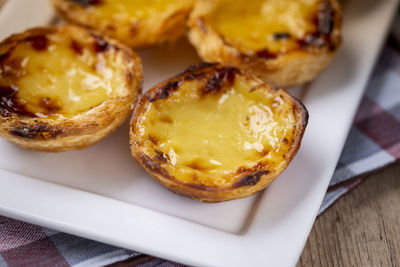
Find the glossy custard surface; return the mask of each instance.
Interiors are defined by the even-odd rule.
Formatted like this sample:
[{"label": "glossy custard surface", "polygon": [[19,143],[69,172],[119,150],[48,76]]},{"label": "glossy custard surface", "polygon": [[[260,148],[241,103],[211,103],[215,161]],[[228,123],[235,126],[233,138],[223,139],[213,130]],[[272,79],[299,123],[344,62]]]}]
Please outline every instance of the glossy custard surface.
[{"label": "glossy custard surface", "polygon": [[296,40],[304,38],[307,33],[314,33],[317,29],[314,20],[318,10],[318,4],[321,0],[303,0],[299,1],[291,0],[237,0],[233,1],[229,0],[220,0],[215,2],[215,5],[211,13],[206,16],[207,23],[230,43],[239,48],[242,52],[261,51],[266,49],[271,53],[284,53],[292,49],[296,49],[300,46]]},{"label": "glossy custard surface", "polygon": [[149,156],[156,152],[156,157],[161,155],[166,159],[168,172],[179,180],[207,185],[227,186],[233,183],[235,179],[235,174],[240,169],[253,167],[263,160],[271,169],[283,160],[283,154],[287,152],[293,140],[293,126],[295,122],[294,115],[283,102],[282,98],[278,95],[269,93],[266,88],[257,89],[250,92],[251,86],[243,77],[237,76],[232,86],[223,89],[219,92],[203,95],[196,89],[202,86],[200,81],[186,81],[179,89],[167,98],[149,104],[144,114],[139,118],[137,126],[138,132],[144,139],[149,139],[153,144],[147,147]]},{"label": "glossy custard surface", "polygon": [[[96,41],[84,43],[80,40],[57,33],[44,36],[28,37],[25,41],[19,43],[1,59],[0,80],[0,92],[4,103],[11,106],[9,108],[22,115],[42,117],[47,116],[71,116],[88,110],[100,104],[117,93],[122,82],[121,75],[117,75],[106,53],[96,51]],[[12,104],[18,105],[20,107],[16,109]],[[12,94],[5,92],[13,90]]]},{"label": "glossy custard surface", "polygon": [[157,16],[157,13],[163,13],[170,14],[177,10],[183,8],[192,6],[192,0],[97,0],[91,2],[87,8],[87,11],[99,18],[106,19],[111,19],[115,21],[133,21],[144,19],[153,16]]}]

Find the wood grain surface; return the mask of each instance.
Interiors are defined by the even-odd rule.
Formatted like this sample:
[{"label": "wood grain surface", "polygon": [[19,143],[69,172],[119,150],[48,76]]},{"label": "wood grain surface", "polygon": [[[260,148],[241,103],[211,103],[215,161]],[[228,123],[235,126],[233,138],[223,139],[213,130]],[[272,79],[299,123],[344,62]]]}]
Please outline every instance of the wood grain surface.
[{"label": "wood grain surface", "polygon": [[316,220],[297,267],[321,266],[328,267],[333,266],[337,267],[342,266],[400,266],[400,163],[370,177],[363,183],[341,199]]}]

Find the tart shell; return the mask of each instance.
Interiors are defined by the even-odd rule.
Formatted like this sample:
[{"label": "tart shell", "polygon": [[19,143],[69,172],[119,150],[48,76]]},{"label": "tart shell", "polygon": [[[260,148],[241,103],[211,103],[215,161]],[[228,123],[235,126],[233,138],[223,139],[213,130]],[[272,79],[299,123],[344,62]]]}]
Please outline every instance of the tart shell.
[{"label": "tart shell", "polygon": [[67,25],[68,26],[47,27],[30,29],[22,33],[11,36],[0,43],[0,58],[6,58],[9,52],[16,46],[32,37],[44,37],[53,34],[65,34],[69,36],[85,36],[86,42],[91,42],[95,45],[99,45],[108,51],[98,51],[98,53],[113,53],[115,57],[119,59],[122,64],[117,66],[118,74],[123,76],[123,83],[117,95],[107,99],[99,105],[92,107],[88,110],[68,117],[58,116],[48,116],[42,117],[33,115],[28,112],[14,112],[2,102],[0,106],[0,135],[9,141],[25,149],[46,152],[61,152],[86,148],[104,139],[120,126],[130,113],[141,91],[142,77],[142,67],[140,59],[133,51],[116,41],[101,37],[99,34],[75,26]]},{"label": "tart shell", "polygon": [[[318,32],[308,34],[303,40],[298,40],[301,44],[300,48],[295,50],[291,50],[285,53],[276,54],[260,51],[253,51],[253,53],[244,53],[236,47],[228,42],[223,36],[208,25],[205,18],[212,8],[214,1],[206,0],[198,0],[188,21],[188,38],[197,51],[200,56],[204,61],[217,62],[228,62],[242,68],[244,68],[274,86],[279,87],[285,87],[298,85],[312,80],[321,72],[325,69],[332,60],[341,42],[341,23],[342,17],[340,5],[334,0],[322,0],[318,2],[321,11],[317,15],[321,25],[317,26]],[[333,25],[331,29],[327,30],[321,27],[327,24]]]},{"label": "tart shell", "polygon": [[[114,38],[133,48],[140,48],[168,42],[172,42],[184,35],[186,22],[192,8],[191,4],[171,13],[166,12],[140,20],[128,26],[119,24],[119,22],[111,20],[102,20],[87,12],[86,8],[91,5],[90,1],[56,0],[52,0],[53,5],[59,15],[69,22],[75,24],[91,29],[96,30],[107,36]],[[85,5],[79,4],[79,2],[85,2]]]},{"label": "tart shell", "polygon": [[[131,152],[136,161],[155,179],[162,184],[169,190],[179,195],[205,202],[218,202],[247,197],[261,191],[283,172],[298,151],[308,120],[308,113],[302,103],[290,95],[283,89],[276,90],[262,82],[259,78],[247,73],[247,72],[225,64],[217,64],[203,63],[192,67],[177,76],[157,85],[148,92],[143,95],[135,108],[130,128]],[[240,170],[239,176],[236,171],[234,182],[226,186],[212,186],[203,184],[196,181],[183,181],[169,173],[167,165],[168,163],[157,154],[149,155],[147,147],[150,142],[139,133],[139,123],[151,102],[167,99],[175,90],[179,90],[179,84],[187,80],[202,79],[212,79],[216,77],[220,77],[224,70],[233,71],[239,75],[244,75],[249,79],[258,83],[262,83],[266,90],[270,90],[270,93],[281,97],[285,103],[295,115],[296,121],[293,134],[294,138],[290,148],[284,156],[284,160],[281,161],[276,168],[269,167],[267,163],[260,163],[251,168]]]}]

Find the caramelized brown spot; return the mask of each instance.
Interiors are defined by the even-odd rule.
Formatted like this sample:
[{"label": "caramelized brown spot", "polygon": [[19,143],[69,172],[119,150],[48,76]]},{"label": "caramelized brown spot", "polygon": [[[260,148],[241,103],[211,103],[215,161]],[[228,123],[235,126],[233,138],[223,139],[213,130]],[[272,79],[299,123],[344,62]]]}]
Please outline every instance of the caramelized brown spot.
[{"label": "caramelized brown spot", "polygon": [[243,126],[248,127],[250,123],[250,117],[248,116],[246,116],[244,122],[243,121]]},{"label": "caramelized brown spot", "polygon": [[163,86],[159,88],[151,95],[150,97],[148,93],[146,96],[148,98],[149,102],[154,102],[158,100],[166,99],[170,94],[172,92],[178,89],[178,88],[181,84],[181,82],[179,81],[171,81],[173,82],[169,82]]},{"label": "caramelized brown spot", "polygon": [[190,74],[184,77],[186,78],[183,80],[188,81],[199,79],[201,79],[207,76],[207,73],[205,72],[199,72],[201,73],[194,74]]},{"label": "caramelized brown spot", "polygon": [[272,108],[273,106],[274,108],[279,106],[281,103],[281,101],[275,99],[272,104]]},{"label": "caramelized brown spot", "polygon": [[202,90],[202,94],[206,94],[215,93],[219,91],[224,86],[230,86],[234,83],[235,75],[239,72],[236,68],[230,67],[224,67],[222,68],[216,69],[215,71],[209,79],[206,85]]},{"label": "caramelized brown spot", "polygon": [[173,122],[173,119],[171,117],[167,116],[162,116],[161,118],[160,116],[160,121],[170,124],[174,123]]},{"label": "caramelized brown spot", "polygon": [[277,57],[277,54],[273,53],[272,53],[266,48],[263,49],[258,51],[257,50],[256,54],[258,57],[268,59],[273,59]]},{"label": "caramelized brown spot", "polygon": [[283,138],[283,140],[284,144],[288,144],[289,142],[290,141],[286,138]]},{"label": "caramelized brown spot", "polygon": [[318,34],[319,33],[316,33],[312,34],[308,34],[303,38],[305,39],[298,40],[298,42],[301,48],[306,49],[310,47],[322,48],[325,44],[325,39]]},{"label": "caramelized brown spot", "polygon": [[4,59],[2,63],[1,61],[0,64],[2,72],[2,76],[7,78],[2,81],[7,80],[10,82],[21,77],[21,76],[25,74],[25,71],[21,65],[23,61],[23,57],[12,57],[10,58]]},{"label": "caramelized brown spot", "polygon": [[134,76],[132,72],[131,71],[127,71],[125,74],[127,81],[127,82],[130,87],[133,81],[134,77]]},{"label": "caramelized brown spot", "polygon": [[255,86],[254,86],[250,88],[249,93],[251,93],[258,89],[266,87],[265,86],[265,84],[260,84]]},{"label": "caramelized brown spot", "polygon": [[113,32],[117,30],[116,29],[115,25],[112,25],[110,24],[106,26],[107,31]]},{"label": "caramelized brown spot", "polygon": [[31,112],[28,111],[24,105],[20,104],[17,100],[17,96],[18,88],[14,85],[10,85],[12,86],[0,86],[0,114],[5,117],[9,117],[13,114],[16,114],[25,116],[36,117],[36,115]]},{"label": "caramelized brown spot", "polygon": [[177,75],[176,77],[183,76],[185,76],[185,80],[191,80],[195,79],[200,76],[202,77],[207,73],[203,72],[208,68],[210,68],[217,65],[217,63],[213,63],[204,62],[197,64],[190,67],[185,70]]},{"label": "caramelized brown spot", "polygon": [[139,31],[139,27],[138,22],[133,23],[130,27],[129,30],[130,35],[135,36],[137,36]]},{"label": "caramelized brown spot", "polygon": [[254,166],[251,168],[247,168],[243,166],[239,167],[236,171],[235,173],[238,174],[242,174],[256,172],[262,168],[266,165],[260,162],[258,163]]},{"label": "caramelized brown spot", "polygon": [[270,172],[266,171],[261,171],[253,174],[248,175],[238,180],[234,185],[234,187],[251,186],[255,185],[259,182],[260,178],[264,175],[266,175]]},{"label": "caramelized brown spot", "polygon": [[161,162],[166,163],[169,161],[169,158],[167,154],[163,152],[156,150],[155,149],[156,156],[155,154],[154,160]]},{"label": "caramelized brown spot", "polygon": [[9,51],[8,53],[2,54],[0,54],[0,67],[2,65],[3,61],[4,61],[9,58],[10,54]]},{"label": "caramelized brown spot", "polygon": [[98,53],[103,53],[110,49],[113,46],[108,42],[103,38],[103,37],[99,35],[93,34],[92,36],[95,38],[94,47],[95,52]]},{"label": "caramelized brown spot", "polygon": [[143,167],[153,173],[156,173],[170,179],[172,179],[172,178],[160,165],[155,162],[145,154],[140,154],[138,157],[138,159]]},{"label": "caramelized brown spot", "polygon": [[335,25],[335,10],[332,4],[329,0],[321,0],[318,6],[318,9],[313,19],[315,25],[317,29],[316,32],[312,32],[305,35],[303,39],[298,40],[299,46],[304,49],[311,47],[321,48],[328,44],[330,49],[334,49],[336,46],[336,44],[331,42],[331,35]]},{"label": "caramelized brown spot", "polygon": [[200,90],[202,94],[214,93],[219,91],[224,85],[230,85],[234,82],[235,74],[240,72],[238,69],[231,67],[221,67],[216,69],[209,72],[205,69],[213,67],[218,64],[214,63],[208,63],[204,62],[190,67],[176,76],[167,83],[160,87],[155,91],[151,93],[147,93],[146,96],[149,102],[154,102],[162,99],[166,99],[172,92],[177,90],[181,86],[184,81],[188,81],[208,77],[208,80],[204,87]]},{"label": "caramelized brown spot", "polygon": [[101,0],[68,0],[70,1],[80,5],[84,7],[88,7],[94,5],[99,5],[103,3],[103,1]]},{"label": "caramelized brown spot", "polygon": [[290,39],[291,37],[291,35],[289,33],[285,32],[277,32],[279,33],[274,33],[273,38],[275,40]]},{"label": "caramelized brown spot", "polygon": [[192,173],[191,176],[193,183],[198,184],[201,182],[197,174],[196,173]]},{"label": "caramelized brown spot", "polygon": [[206,171],[212,169],[212,167],[206,166],[204,165],[200,162],[196,160],[188,164],[186,164],[186,166],[192,169],[202,171]]},{"label": "caramelized brown spot", "polygon": [[251,171],[245,167],[241,166],[243,167],[239,167],[236,171],[236,172],[234,173],[239,174],[245,173]]},{"label": "caramelized brown spot", "polygon": [[261,157],[263,157],[269,154],[270,151],[266,149],[264,149],[260,152],[259,153]]},{"label": "caramelized brown spot", "polygon": [[39,106],[43,108],[46,112],[48,114],[53,114],[61,110],[61,108],[56,101],[48,97],[44,97],[39,100]]},{"label": "caramelized brown spot", "polygon": [[148,138],[154,145],[158,145],[159,144],[159,140],[155,137],[149,134],[148,133]]},{"label": "caramelized brown spot", "polygon": [[70,47],[73,51],[79,55],[82,55],[83,53],[83,48],[81,44],[74,40],[73,39],[70,43]]},{"label": "caramelized brown spot", "polygon": [[39,123],[35,125],[31,125],[26,123],[21,123],[13,128],[13,129],[9,132],[15,136],[22,137],[20,138],[30,139],[45,140],[56,137],[62,133],[62,130],[56,130],[52,128],[47,124],[43,123]]},{"label": "caramelized brown spot", "polygon": [[317,17],[317,19],[318,31],[320,35],[327,35],[331,34],[334,28],[334,20],[335,10],[331,2],[326,0],[325,0],[320,3],[319,7],[319,11]]},{"label": "caramelized brown spot", "polygon": [[30,36],[25,39],[35,50],[39,51],[43,51],[47,50],[48,44],[48,40],[46,36],[40,35],[36,35],[38,36]]}]

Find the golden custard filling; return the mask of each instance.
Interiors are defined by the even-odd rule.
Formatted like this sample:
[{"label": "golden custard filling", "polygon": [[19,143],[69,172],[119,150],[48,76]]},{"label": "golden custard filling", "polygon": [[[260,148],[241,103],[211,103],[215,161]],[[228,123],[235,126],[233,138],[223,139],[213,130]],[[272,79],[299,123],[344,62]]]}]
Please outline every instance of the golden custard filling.
[{"label": "golden custard filling", "polygon": [[[171,14],[180,9],[190,7],[192,4],[192,0],[95,0],[89,2],[87,5],[87,11],[97,17],[103,19],[118,21],[134,22],[140,20],[156,16],[161,13]],[[74,1],[79,3],[81,1]]]},{"label": "golden custard filling", "polygon": [[302,39],[309,33],[317,32],[317,26],[315,23],[315,18],[318,11],[318,4],[322,0],[303,0],[299,1],[291,0],[237,0],[233,1],[229,0],[217,0],[215,3],[211,12],[205,16],[205,20],[214,30],[220,34],[231,44],[238,48],[243,52],[261,51],[266,50],[271,53],[277,54],[300,48],[298,40]]},{"label": "golden custard filling", "polygon": [[274,168],[284,160],[284,154],[288,152],[293,141],[293,133],[296,119],[294,113],[289,111],[280,95],[269,92],[265,87],[254,90],[248,80],[242,76],[237,75],[232,85],[224,88],[218,92],[204,95],[197,90],[203,86],[204,81],[184,81],[178,90],[170,94],[168,98],[149,103],[144,112],[139,118],[136,128],[141,138],[149,142],[145,147],[146,153],[162,163],[161,166],[177,179],[186,182],[212,186],[231,186],[240,175],[240,170],[252,168],[261,162],[267,164],[268,168]]},{"label": "golden custard filling", "polygon": [[8,101],[2,100],[2,107],[13,113],[35,117],[56,116],[72,116],[85,111],[100,104],[109,98],[119,94],[119,89],[124,82],[121,75],[117,74],[110,57],[105,51],[96,51],[97,42],[83,44],[79,39],[75,40],[71,37],[65,36],[59,33],[54,33],[43,36],[32,36],[19,43],[8,52],[1,61],[0,76],[0,95]]}]

